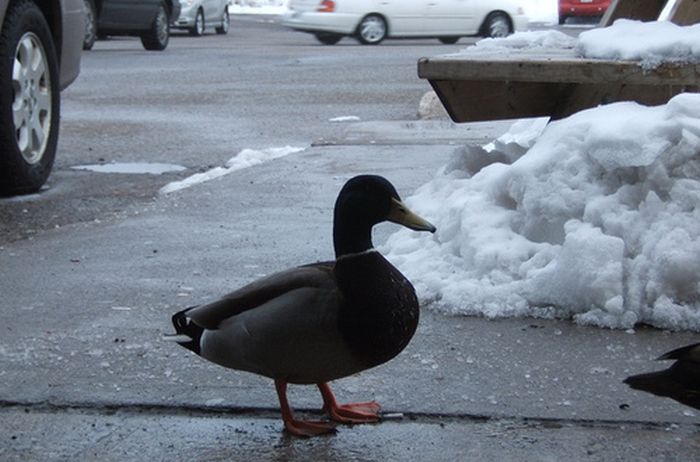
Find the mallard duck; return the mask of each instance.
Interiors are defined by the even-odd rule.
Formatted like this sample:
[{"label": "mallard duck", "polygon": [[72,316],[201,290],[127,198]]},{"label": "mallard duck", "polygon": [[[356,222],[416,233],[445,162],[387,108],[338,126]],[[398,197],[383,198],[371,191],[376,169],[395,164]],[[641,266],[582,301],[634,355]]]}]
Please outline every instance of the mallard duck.
[{"label": "mallard duck", "polygon": [[[204,358],[225,367],[254,373],[274,379],[285,429],[296,436],[312,436],[335,431],[335,423],[370,423],[379,421],[380,406],[375,402],[338,404],[327,382],[358,373],[389,361],[406,347],[416,330],[419,317],[419,307],[413,285],[372,246],[371,227],[383,221],[398,223],[417,231],[435,232],[435,227],[409,210],[403,203],[392,184],[381,176],[364,175],[351,178],[339,193],[334,210],[333,238],[336,257],[334,261],[310,264],[282,271],[251,283],[213,302],[185,309],[172,316],[178,343]],[[296,420],[287,399],[286,391],[289,384],[316,384],[324,402],[323,407],[333,422]]]},{"label": "mallard duck", "polygon": [[648,392],[663,397],[668,397],[693,408],[700,409],[700,343],[690,345],[679,348],[664,354],[657,360],[677,360],[667,369],[654,372],[631,376],[624,380],[631,388]]}]

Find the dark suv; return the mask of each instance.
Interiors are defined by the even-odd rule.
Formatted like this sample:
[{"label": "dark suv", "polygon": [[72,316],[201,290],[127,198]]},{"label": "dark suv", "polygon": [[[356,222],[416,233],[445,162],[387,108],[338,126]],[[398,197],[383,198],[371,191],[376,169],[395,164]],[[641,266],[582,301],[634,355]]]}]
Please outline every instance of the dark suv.
[{"label": "dark suv", "polygon": [[86,51],[91,49],[96,39],[105,36],[139,36],[144,47],[148,50],[164,50],[168,44],[170,33],[170,26],[179,16],[181,7],[180,0],[83,0],[85,5],[86,17],[85,37],[83,47]]}]

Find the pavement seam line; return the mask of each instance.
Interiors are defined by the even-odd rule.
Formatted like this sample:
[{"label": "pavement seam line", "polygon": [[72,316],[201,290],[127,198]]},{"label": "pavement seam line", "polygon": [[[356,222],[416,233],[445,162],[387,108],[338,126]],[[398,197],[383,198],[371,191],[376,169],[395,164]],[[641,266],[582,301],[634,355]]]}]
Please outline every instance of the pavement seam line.
[{"label": "pavement seam line", "polygon": [[[233,416],[264,419],[279,419],[279,412],[278,408],[254,407],[183,405],[177,405],[138,403],[59,402],[49,401],[18,401],[0,399],[0,410],[23,409],[27,412],[38,412],[57,413],[64,412],[112,415],[118,413],[125,413],[145,415],[185,415],[195,417],[220,417]],[[696,427],[700,429],[700,424],[691,424],[679,422],[655,422],[627,419],[582,419],[566,418],[458,413],[402,412],[393,410],[386,413],[394,416],[398,413],[402,418],[394,417],[386,420],[397,423],[415,423],[436,424],[459,423],[497,423],[501,422],[518,423],[525,426],[549,428],[553,429],[565,427],[594,428],[605,428],[627,426],[639,429],[666,429],[673,426]],[[322,415],[321,410],[308,408],[296,408],[295,411],[303,414]]]}]

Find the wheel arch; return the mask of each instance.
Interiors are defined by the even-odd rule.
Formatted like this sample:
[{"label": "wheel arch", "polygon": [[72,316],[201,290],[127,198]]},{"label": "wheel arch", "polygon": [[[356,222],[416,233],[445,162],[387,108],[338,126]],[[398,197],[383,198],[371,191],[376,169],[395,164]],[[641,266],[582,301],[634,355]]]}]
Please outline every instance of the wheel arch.
[{"label": "wheel arch", "polygon": [[[162,0],[165,4],[168,11],[169,20],[172,22],[172,21],[177,19],[178,18],[173,18],[173,13],[174,9],[173,2],[174,0]],[[179,1],[180,0],[175,0],[175,1]]]},{"label": "wheel arch", "polygon": [[103,4],[103,0],[92,0],[93,4],[95,8],[95,13],[98,18],[102,10]]},{"label": "wheel arch", "polygon": [[[173,17],[174,7],[174,3],[175,1],[179,2],[179,0],[159,0],[161,4],[165,5],[166,11],[168,15],[169,23],[171,23],[178,19]],[[158,9],[156,8],[153,14],[151,21],[155,20],[158,13]]]},{"label": "wheel arch", "polygon": [[[32,0],[43,13],[48,25],[54,40],[54,45],[59,64],[61,61],[61,56],[63,40],[62,14],[61,5],[59,0]],[[18,0],[10,0],[9,5],[15,4]]]}]

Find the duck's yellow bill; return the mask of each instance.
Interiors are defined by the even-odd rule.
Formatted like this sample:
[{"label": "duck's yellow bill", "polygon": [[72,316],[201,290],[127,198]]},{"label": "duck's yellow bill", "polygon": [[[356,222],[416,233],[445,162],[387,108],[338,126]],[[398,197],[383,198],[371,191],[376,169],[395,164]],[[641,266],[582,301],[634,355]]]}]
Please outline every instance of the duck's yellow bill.
[{"label": "duck's yellow bill", "polygon": [[426,220],[411,211],[407,206],[397,199],[392,199],[391,208],[387,219],[392,222],[408,227],[410,229],[418,231],[427,231],[433,233],[436,231],[436,227]]}]

